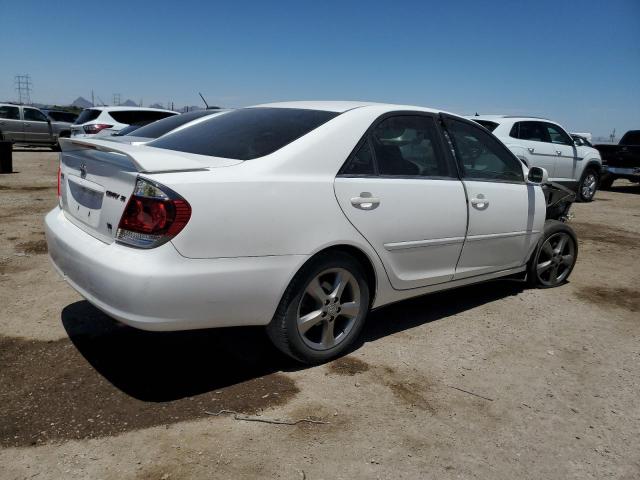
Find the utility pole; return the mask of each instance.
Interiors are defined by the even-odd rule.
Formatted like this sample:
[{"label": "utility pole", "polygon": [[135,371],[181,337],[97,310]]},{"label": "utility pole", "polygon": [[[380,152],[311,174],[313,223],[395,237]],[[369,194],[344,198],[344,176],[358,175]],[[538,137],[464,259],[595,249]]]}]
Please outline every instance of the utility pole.
[{"label": "utility pole", "polygon": [[31,79],[29,74],[19,74],[14,77],[15,88],[18,93],[19,101],[20,104],[31,104],[31,100],[30,95],[32,88],[32,84]]},{"label": "utility pole", "polygon": [[615,139],[616,137],[615,132],[616,134],[616,130],[615,127],[609,137],[611,143],[615,143]]},{"label": "utility pole", "polygon": [[95,91],[91,90],[91,99],[92,107],[95,106],[94,96],[94,92]]}]

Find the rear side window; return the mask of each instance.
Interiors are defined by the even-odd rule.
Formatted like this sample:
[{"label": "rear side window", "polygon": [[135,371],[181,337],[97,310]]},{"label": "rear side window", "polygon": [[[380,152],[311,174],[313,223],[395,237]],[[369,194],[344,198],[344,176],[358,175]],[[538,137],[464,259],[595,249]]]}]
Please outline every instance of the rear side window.
[{"label": "rear side window", "polygon": [[498,181],[523,182],[524,178],[521,163],[500,141],[484,130],[472,124],[452,119],[446,117],[445,122],[449,136],[453,144],[457,159],[463,168],[463,178],[468,179]]},{"label": "rear side window", "polygon": [[84,109],[80,114],[77,119],[76,118],[75,124],[81,124],[94,120],[99,116],[101,112],[100,110],[92,109]]},{"label": "rear side window", "polygon": [[434,119],[426,116],[396,116],[383,120],[374,130],[371,135],[379,175],[400,176],[412,176],[445,177],[449,175],[447,164],[440,152],[438,146],[438,134]]},{"label": "rear side window", "polygon": [[364,142],[356,152],[350,158],[340,172],[341,175],[365,175],[369,176],[375,174],[375,169],[372,151],[370,145],[369,139],[367,137]]},{"label": "rear side window", "polygon": [[189,112],[178,115],[176,115],[162,119],[140,128],[136,131],[135,136],[149,138],[157,138],[193,120],[216,113],[215,111],[200,110],[200,111]]},{"label": "rear side window", "polygon": [[0,106],[0,118],[7,119],[15,120],[19,120],[20,119],[19,114],[19,109],[18,107],[8,106]]},{"label": "rear side window", "polygon": [[338,115],[336,112],[300,109],[278,108],[245,108],[218,115],[191,127],[175,132],[151,142],[149,146],[203,155],[243,160],[250,160],[270,154],[310,132]]},{"label": "rear side window", "polygon": [[510,136],[524,140],[544,142],[551,142],[548,131],[544,123],[532,121],[524,121],[522,122],[517,122],[512,129],[510,133]]},{"label": "rear side window", "polygon": [[158,111],[148,111],[132,110],[130,111],[124,110],[118,111],[111,111],[107,113],[117,122],[130,125],[131,124],[146,124],[171,116],[176,115],[175,113]]}]

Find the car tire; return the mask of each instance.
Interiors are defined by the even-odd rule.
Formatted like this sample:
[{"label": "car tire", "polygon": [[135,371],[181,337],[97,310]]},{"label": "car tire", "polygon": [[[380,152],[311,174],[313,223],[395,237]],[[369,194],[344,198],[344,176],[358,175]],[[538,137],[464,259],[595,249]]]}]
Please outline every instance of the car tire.
[{"label": "car tire", "polygon": [[597,171],[592,168],[587,168],[583,174],[578,185],[577,194],[577,198],[582,202],[590,202],[593,200],[598,187],[599,175]]},{"label": "car tire", "polygon": [[527,270],[527,281],[531,287],[540,288],[551,288],[565,284],[575,265],[578,255],[578,246],[577,237],[573,229],[567,224],[557,220],[546,220],[543,233],[529,262]]},{"label": "car tire", "polygon": [[331,252],[317,256],[304,265],[291,281],[284,294],[273,318],[267,328],[268,335],[273,343],[280,351],[302,363],[311,364],[322,363],[341,355],[351,346],[362,330],[370,305],[370,292],[363,266],[348,254],[341,252]]}]

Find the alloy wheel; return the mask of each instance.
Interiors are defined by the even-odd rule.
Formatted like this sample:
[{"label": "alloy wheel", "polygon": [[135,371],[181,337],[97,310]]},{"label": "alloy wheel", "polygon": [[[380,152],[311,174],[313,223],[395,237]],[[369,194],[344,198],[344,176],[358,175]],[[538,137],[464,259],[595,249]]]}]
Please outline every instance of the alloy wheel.
[{"label": "alloy wheel", "polygon": [[306,287],[300,299],[297,312],[297,327],[301,338],[306,345],[315,350],[329,350],[342,342],[352,329],[361,310],[360,299],[360,289],[356,278],[347,270],[343,268],[332,268],[323,271],[313,278]]},{"label": "alloy wheel", "polygon": [[569,274],[575,262],[575,245],[573,240],[570,235],[564,232],[558,232],[548,237],[543,244],[538,255],[536,265],[536,272],[538,279],[543,286],[556,286],[563,282]]},{"label": "alloy wheel", "polygon": [[582,183],[581,190],[581,194],[584,199],[591,199],[594,195],[596,191],[597,185],[597,176],[593,173],[588,173],[585,177]]}]

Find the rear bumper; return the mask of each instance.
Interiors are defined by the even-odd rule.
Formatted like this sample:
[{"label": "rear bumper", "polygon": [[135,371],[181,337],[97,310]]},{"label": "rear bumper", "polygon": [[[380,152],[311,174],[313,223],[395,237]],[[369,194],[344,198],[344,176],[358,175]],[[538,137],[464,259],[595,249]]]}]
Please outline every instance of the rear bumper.
[{"label": "rear bumper", "polygon": [[93,305],[119,321],[140,329],[162,331],[245,325],[264,325],[269,322],[289,281],[307,257],[302,255],[205,259],[189,259],[181,256],[170,242],[152,250],[141,250],[114,243],[106,244],[89,235],[70,222],[59,208],[55,208],[45,217],[45,228],[50,257],[56,269],[68,283]]},{"label": "rear bumper", "polygon": [[615,178],[623,178],[631,180],[636,182],[640,181],[640,167],[629,167],[625,168],[619,167],[613,167],[605,166],[603,169],[603,176],[607,176]]}]

